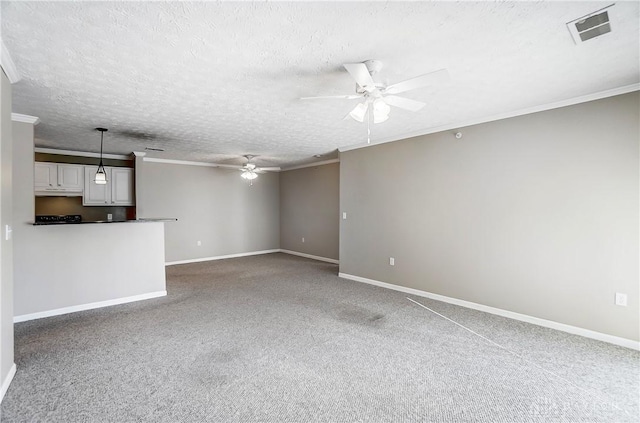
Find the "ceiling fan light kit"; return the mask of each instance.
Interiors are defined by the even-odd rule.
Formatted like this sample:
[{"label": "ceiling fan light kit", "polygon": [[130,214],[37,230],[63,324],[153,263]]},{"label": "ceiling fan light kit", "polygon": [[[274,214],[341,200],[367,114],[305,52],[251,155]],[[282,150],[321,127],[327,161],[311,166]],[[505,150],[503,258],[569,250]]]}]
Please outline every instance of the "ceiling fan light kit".
[{"label": "ceiling fan light kit", "polygon": [[252,180],[257,178],[258,176],[254,171],[250,170],[245,170],[241,175],[241,177],[247,180]]},{"label": "ceiling fan light kit", "polygon": [[363,102],[356,105],[355,107],[349,114],[350,117],[359,122],[364,122],[364,119],[366,115],[368,108],[368,104],[367,102]]}]

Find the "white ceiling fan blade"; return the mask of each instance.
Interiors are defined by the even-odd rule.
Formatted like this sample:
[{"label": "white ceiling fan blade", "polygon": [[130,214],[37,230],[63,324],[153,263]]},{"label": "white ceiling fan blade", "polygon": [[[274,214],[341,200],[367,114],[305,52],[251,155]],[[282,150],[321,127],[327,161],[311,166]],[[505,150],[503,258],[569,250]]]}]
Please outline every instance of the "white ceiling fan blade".
[{"label": "white ceiling fan blade", "polygon": [[353,99],[362,97],[363,96],[359,94],[356,94],[352,95],[346,95],[326,96],[305,97],[302,97],[299,99],[304,100],[325,99]]},{"label": "white ceiling fan blade", "polygon": [[392,95],[388,95],[383,97],[384,101],[388,104],[396,107],[414,112],[416,112],[423,108],[427,104],[425,103],[406,98]]},{"label": "white ceiling fan blade", "polygon": [[446,68],[426,74],[388,86],[384,92],[390,94],[395,94],[423,87],[429,85],[446,82],[450,80],[449,73]]},{"label": "white ceiling fan blade", "polygon": [[343,65],[345,68],[355,80],[359,86],[366,90],[364,91],[370,92],[376,89],[375,83],[372,78],[367,67],[364,63],[357,63],[353,64],[345,64]]}]

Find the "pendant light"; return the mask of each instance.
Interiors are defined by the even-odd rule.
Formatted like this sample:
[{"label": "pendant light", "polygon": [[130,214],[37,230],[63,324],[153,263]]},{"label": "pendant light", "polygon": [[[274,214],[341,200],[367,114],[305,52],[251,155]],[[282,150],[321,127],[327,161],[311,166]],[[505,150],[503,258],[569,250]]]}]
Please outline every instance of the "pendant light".
[{"label": "pendant light", "polygon": [[107,183],[106,171],[103,162],[103,140],[104,132],[109,130],[105,128],[96,128],[96,130],[101,132],[101,141],[100,156],[100,160],[97,171],[95,177],[94,182],[99,185],[103,185]]}]

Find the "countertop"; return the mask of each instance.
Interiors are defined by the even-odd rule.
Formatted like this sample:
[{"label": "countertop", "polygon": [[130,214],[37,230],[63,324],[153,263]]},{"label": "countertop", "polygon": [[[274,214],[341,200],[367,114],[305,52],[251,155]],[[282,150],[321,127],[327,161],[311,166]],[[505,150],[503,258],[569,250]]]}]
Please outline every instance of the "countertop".
[{"label": "countertop", "polygon": [[177,221],[177,218],[140,218],[133,220],[114,220],[92,221],[70,222],[36,222],[32,224],[35,226],[62,225],[94,224],[101,224],[124,223],[136,223],[159,222],[170,222]]}]

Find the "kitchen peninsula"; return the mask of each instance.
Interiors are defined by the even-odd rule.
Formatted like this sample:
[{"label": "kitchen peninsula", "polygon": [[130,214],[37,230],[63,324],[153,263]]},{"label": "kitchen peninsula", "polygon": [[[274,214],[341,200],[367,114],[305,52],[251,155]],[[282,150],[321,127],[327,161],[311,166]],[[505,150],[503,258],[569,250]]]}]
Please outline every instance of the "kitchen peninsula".
[{"label": "kitchen peninsula", "polygon": [[[13,206],[14,318],[16,322],[152,298],[166,295],[164,232],[165,219],[138,219],[135,215],[135,201],[122,216],[127,222],[108,222],[106,208],[90,219],[81,219],[86,222],[95,220],[95,224],[64,224],[34,225],[34,218],[36,214],[34,137],[34,126],[29,123],[13,121]],[[75,198],[77,208],[82,206],[82,194],[69,196],[65,195],[41,197],[45,199],[66,201]],[[40,212],[48,215],[71,214],[82,214],[69,209]],[[86,165],[95,164],[95,158],[89,158]],[[92,210],[102,210],[95,206]]]}]

